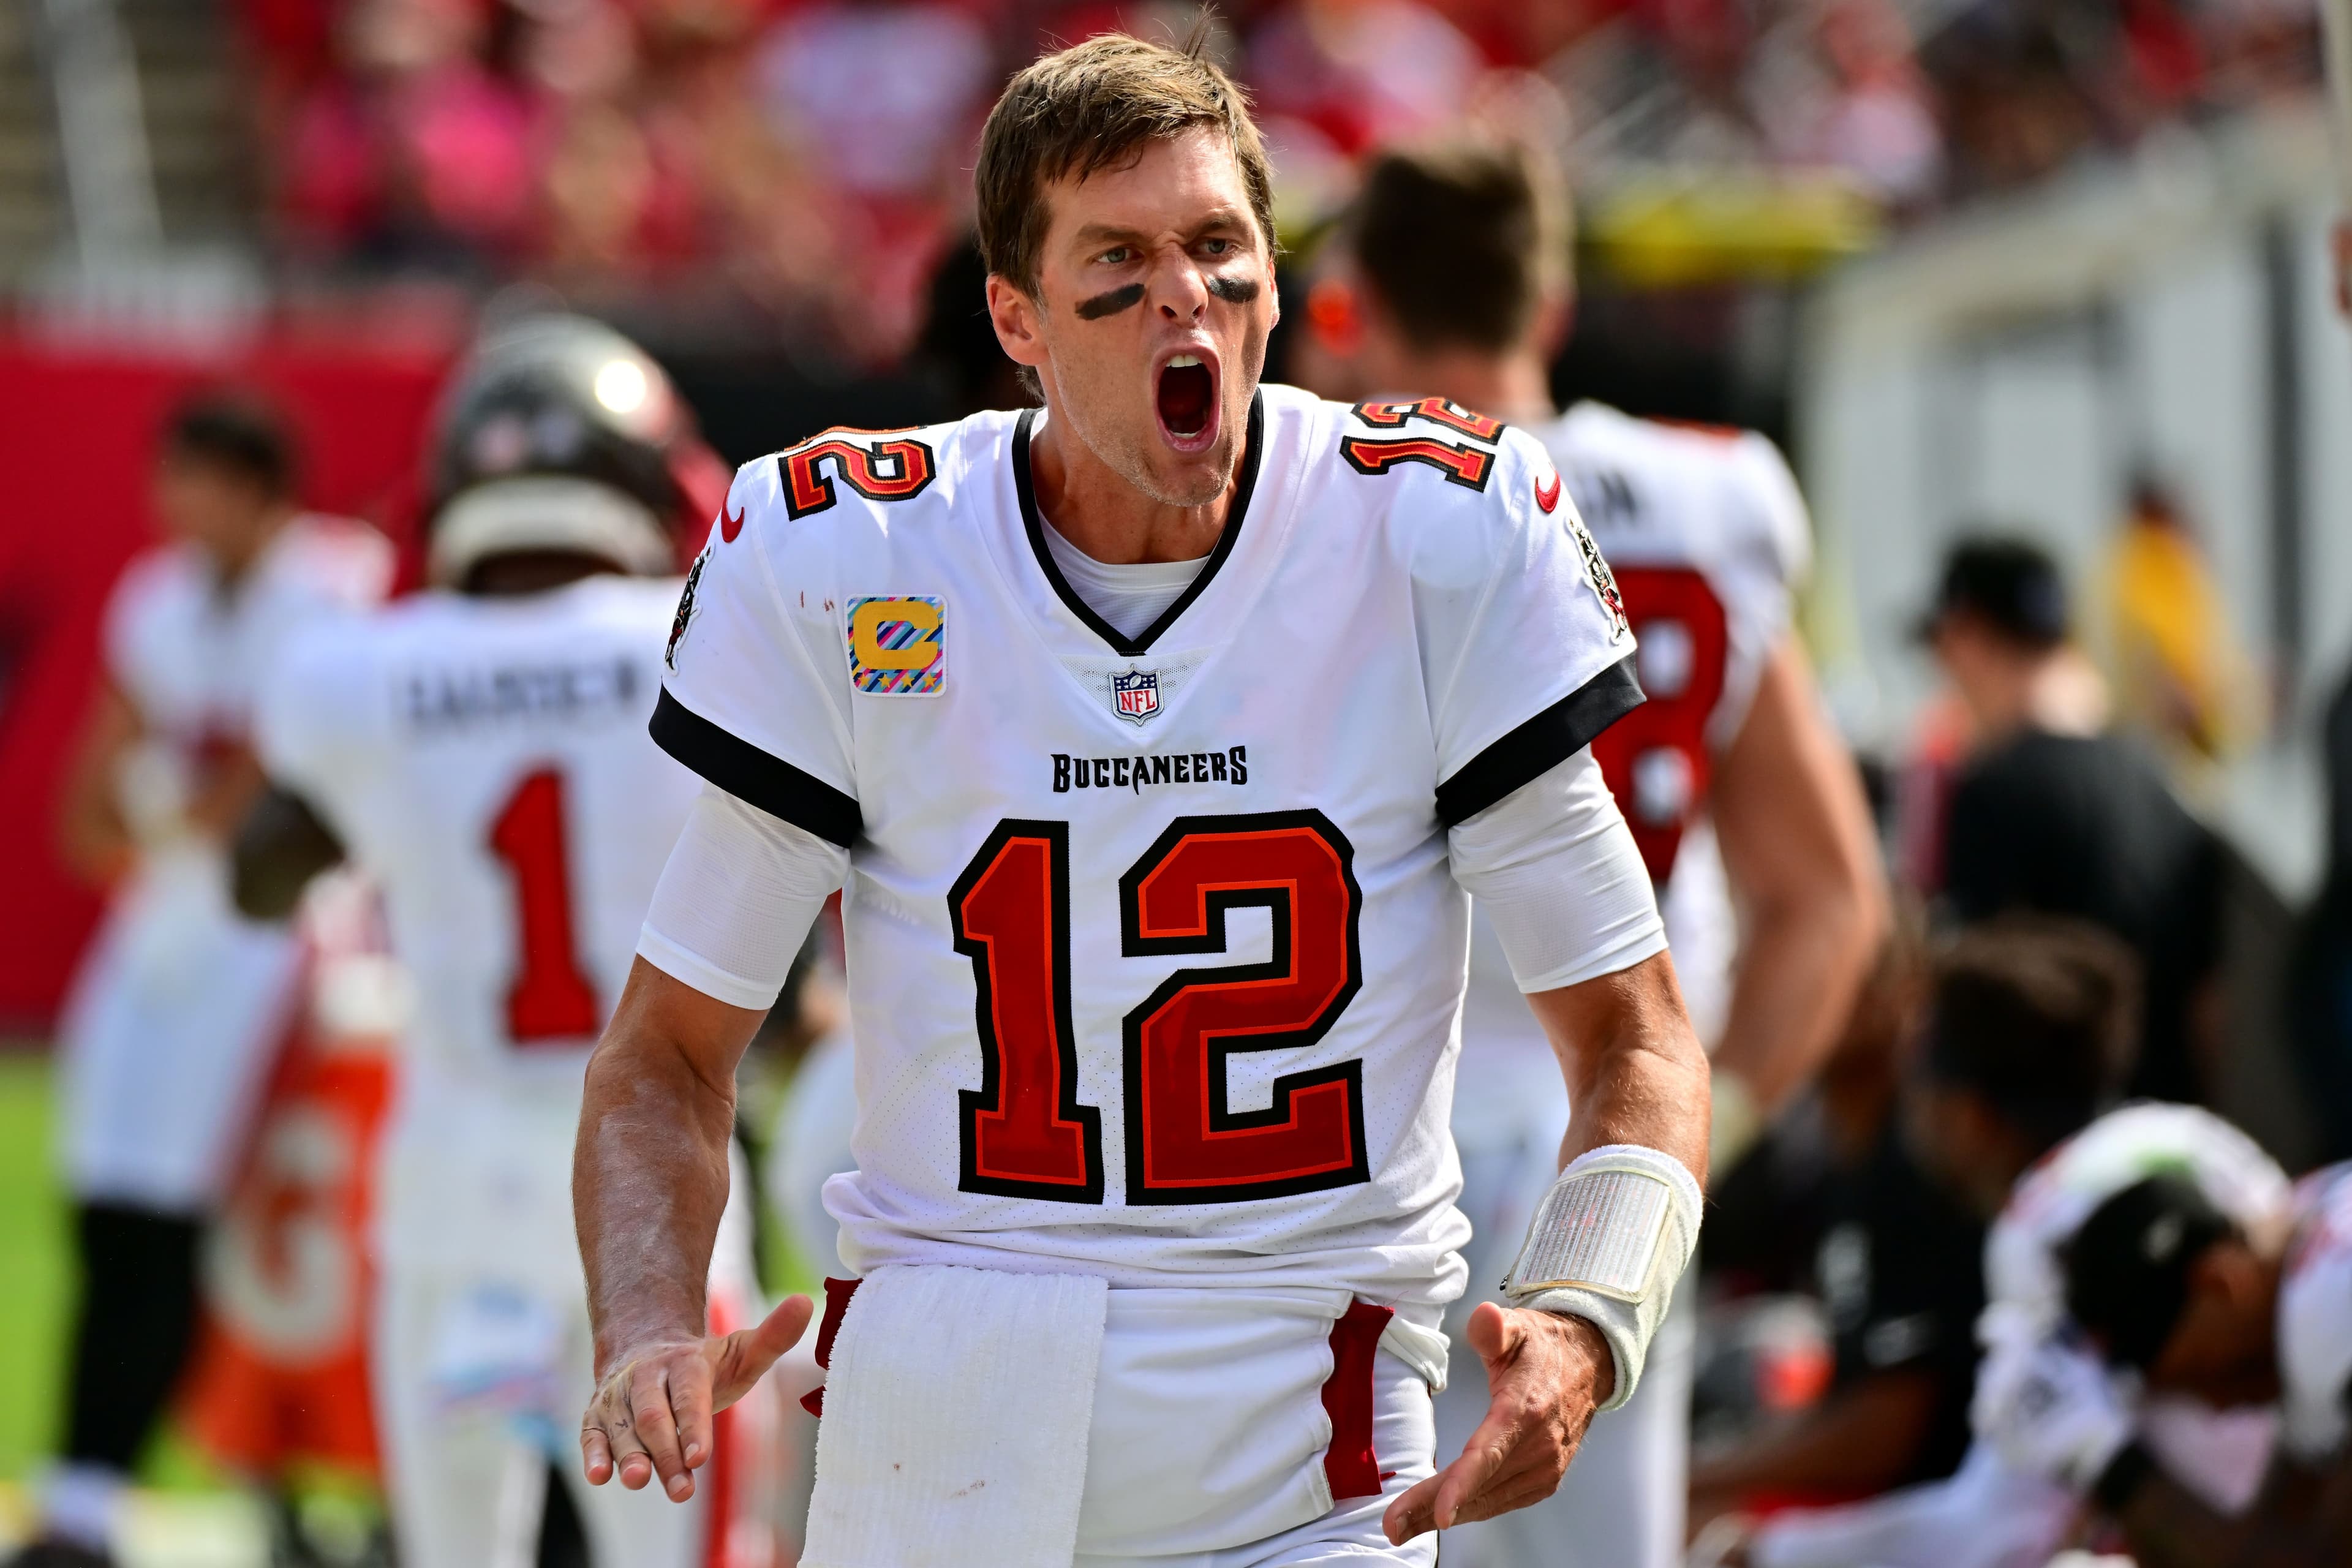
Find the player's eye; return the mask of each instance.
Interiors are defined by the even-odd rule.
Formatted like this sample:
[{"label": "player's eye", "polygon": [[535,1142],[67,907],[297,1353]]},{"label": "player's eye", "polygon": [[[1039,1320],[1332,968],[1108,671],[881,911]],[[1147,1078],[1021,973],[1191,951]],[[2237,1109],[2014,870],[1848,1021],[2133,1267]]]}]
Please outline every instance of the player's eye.
[{"label": "player's eye", "polygon": [[1121,246],[1112,247],[1097,256],[1097,261],[1101,264],[1116,266],[1124,265],[1134,259],[1135,253],[1132,247]]},{"label": "player's eye", "polygon": [[1235,248],[1234,242],[1229,238],[1213,237],[1203,241],[1202,247],[1204,253],[1213,258],[1222,258],[1232,254]]}]

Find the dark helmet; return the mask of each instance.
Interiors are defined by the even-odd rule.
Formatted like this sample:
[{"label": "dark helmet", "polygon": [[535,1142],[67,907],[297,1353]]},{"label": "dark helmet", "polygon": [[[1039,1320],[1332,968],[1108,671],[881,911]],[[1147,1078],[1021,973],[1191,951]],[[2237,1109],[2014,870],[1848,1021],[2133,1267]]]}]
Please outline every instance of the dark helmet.
[{"label": "dark helmet", "polygon": [[488,331],[453,378],[436,415],[429,478],[428,574],[436,583],[460,583],[480,559],[505,552],[563,550],[601,556],[633,573],[659,575],[679,569],[679,537],[713,506],[709,475],[718,461],[701,443],[688,408],[659,365],[627,338],[596,321],[562,313],[526,317]]}]

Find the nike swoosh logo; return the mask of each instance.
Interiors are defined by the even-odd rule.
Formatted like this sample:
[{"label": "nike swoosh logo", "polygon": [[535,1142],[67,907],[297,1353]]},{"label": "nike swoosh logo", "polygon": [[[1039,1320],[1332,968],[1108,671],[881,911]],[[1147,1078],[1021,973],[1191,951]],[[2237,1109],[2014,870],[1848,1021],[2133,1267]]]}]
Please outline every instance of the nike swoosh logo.
[{"label": "nike swoosh logo", "polygon": [[1548,514],[1555,510],[1561,495],[1561,477],[1555,471],[1548,487],[1540,483],[1536,484],[1534,490],[1536,500],[1542,511]]},{"label": "nike swoosh logo", "polygon": [[724,542],[732,543],[739,535],[748,512],[748,506],[741,511],[732,511],[723,508],[719,529]]}]

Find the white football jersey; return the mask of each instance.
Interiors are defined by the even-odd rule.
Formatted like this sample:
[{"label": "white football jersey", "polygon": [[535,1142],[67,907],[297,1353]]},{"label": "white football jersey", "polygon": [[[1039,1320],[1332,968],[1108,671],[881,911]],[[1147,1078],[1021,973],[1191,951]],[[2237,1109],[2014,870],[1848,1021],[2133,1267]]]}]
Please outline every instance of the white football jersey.
[{"label": "white football jersey", "polygon": [[2291,1199],[2294,1216],[2277,1308],[2277,1354],[2283,1389],[2280,1439],[2288,1452],[2311,1464],[2339,1455],[2352,1437],[2352,1163],[2338,1163],[2315,1172],[2297,1184]]},{"label": "white football jersey", "polygon": [[129,568],[110,602],[104,631],[109,670],[151,731],[175,743],[194,746],[222,738],[245,740],[257,687],[273,666],[275,651],[288,636],[320,615],[373,605],[388,588],[394,563],[393,547],[381,534],[353,521],[306,514],[286,523],[233,589],[223,591],[210,556],[193,545],[175,542],[141,557]]},{"label": "white football jersey", "polygon": [[[1810,568],[1811,523],[1793,476],[1775,446],[1760,434],[1660,423],[1588,401],[1530,432],[1549,449],[1578,509],[1613,572],[1640,647],[1636,669],[1648,701],[1598,740],[1593,750],[1657,884],[1675,964],[1701,1038],[1713,1046],[1727,1007],[1737,922],[1706,813],[1713,762],[1738,734],[1769,656],[1792,625],[1794,593]],[[1528,1072],[1555,1072],[1549,1046],[1512,979],[1498,940],[1478,921],[1464,1034],[1472,1059],[1492,1053],[1495,1113],[1507,1116]]]},{"label": "white football jersey", "polygon": [[1219,1282],[1334,1285],[1384,1302],[1441,1303],[1460,1290],[1458,1169],[1444,1126],[1465,960],[1466,901],[1450,875],[1446,830],[1570,755],[1640,700],[1617,593],[1545,453],[1529,438],[1434,400],[1346,407],[1271,385],[1258,395],[1231,521],[1195,584],[1139,637],[1123,637],[1069,590],[1044,543],[1027,463],[1035,410],[905,433],[835,432],[743,468],[681,605],[656,737],[718,786],[852,851],[844,910],[857,1087],[856,1170],[826,1189],[851,1268],[924,1262],[1096,1273],[1120,1286]]},{"label": "white football jersey", "polygon": [[431,592],[303,638],[268,692],[259,731],[270,774],[309,802],[383,889],[393,943],[416,990],[412,1068],[490,1090],[531,1095],[551,1081],[575,1091],[586,1058],[625,981],[650,894],[700,786],[645,736],[659,688],[661,655],[678,583],[601,575],[548,593],[509,599]]}]

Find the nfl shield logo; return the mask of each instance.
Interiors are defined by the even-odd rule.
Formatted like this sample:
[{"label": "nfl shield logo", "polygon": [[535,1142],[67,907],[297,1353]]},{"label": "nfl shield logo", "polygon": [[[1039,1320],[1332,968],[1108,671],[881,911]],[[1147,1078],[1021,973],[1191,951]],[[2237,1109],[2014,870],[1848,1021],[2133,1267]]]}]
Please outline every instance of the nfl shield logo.
[{"label": "nfl shield logo", "polygon": [[1111,689],[1115,710],[1122,718],[1139,725],[1160,711],[1160,677],[1157,671],[1130,671],[1112,675]]}]

